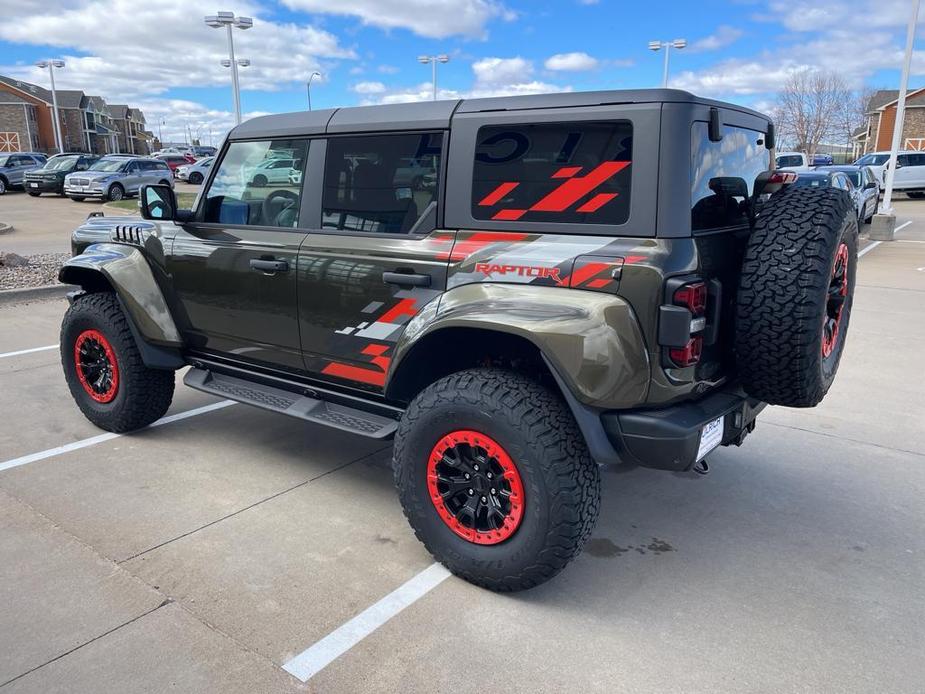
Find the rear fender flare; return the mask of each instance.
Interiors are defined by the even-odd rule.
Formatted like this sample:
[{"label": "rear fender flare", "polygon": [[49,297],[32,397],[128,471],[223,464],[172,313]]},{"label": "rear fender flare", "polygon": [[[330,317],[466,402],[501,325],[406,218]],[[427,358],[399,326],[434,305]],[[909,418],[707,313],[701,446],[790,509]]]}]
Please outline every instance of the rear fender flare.
[{"label": "rear fender flare", "polygon": [[120,244],[98,243],[87,247],[80,255],[70,258],[59,271],[59,281],[91,290],[98,288],[100,277],[115,291],[140,336],[149,343],[169,347],[181,347],[182,339],[170,312],[163,294],[143,253],[139,248]]},{"label": "rear fender flare", "polygon": [[614,409],[638,406],[647,396],[650,373],[650,365],[645,343],[634,312],[625,300],[615,295],[580,290],[508,284],[474,283],[454,288],[432,303],[410,321],[396,344],[387,379],[387,394],[405,359],[424,338],[436,331],[456,327],[473,328],[520,336],[535,345],[572,396],[581,403],[603,409]]}]

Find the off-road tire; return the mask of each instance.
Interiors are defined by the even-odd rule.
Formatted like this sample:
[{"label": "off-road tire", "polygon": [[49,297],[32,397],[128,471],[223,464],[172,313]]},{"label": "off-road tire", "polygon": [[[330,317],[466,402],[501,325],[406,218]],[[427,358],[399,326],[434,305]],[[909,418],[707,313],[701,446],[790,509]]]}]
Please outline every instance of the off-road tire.
[{"label": "off-road tire", "polygon": [[[772,404],[796,407],[813,407],[821,401],[833,382],[844,347],[852,304],[857,260],[858,232],[856,209],[846,192],[832,188],[821,189],[788,186],[772,196],[762,208],[746,248],[737,296],[735,342],[737,369],[746,392],[751,396]],[[837,337],[829,355],[823,355],[824,325],[837,252],[842,243],[847,247],[847,291],[842,304]]]},{"label": "off-road tire", "polygon": [[[474,369],[452,374],[430,385],[414,398],[402,418],[396,435],[393,461],[396,486],[407,520],[430,553],[453,573],[474,584],[499,592],[523,590],[539,585],[556,575],[579,553],[594,527],[600,508],[600,474],[569,409],[554,392],[523,375],[496,369]],[[427,462],[436,443],[449,432],[463,429],[480,432],[498,442],[513,459],[523,484],[524,506],[521,522],[512,535],[498,544],[476,544],[457,535],[440,516],[428,492],[426,476]]]},{"label": "off-road tire", "polygon": [[[143,362],[127,320],[115,295],[109,291],[78,296],[63,317],[60,339],[62,363],[66,380],[71,393],[84,415],[97,426],[108,431],[122,433],[145,427],[163,416],[171,405],[175,384],[174,371],[148,368]],[[118,388],[111,402],[101,403],[91,398],[81,383],[75,362],[74,347],[78,336],[86,330],[95,330],[103,335],[114,351],[119,377]]]}]

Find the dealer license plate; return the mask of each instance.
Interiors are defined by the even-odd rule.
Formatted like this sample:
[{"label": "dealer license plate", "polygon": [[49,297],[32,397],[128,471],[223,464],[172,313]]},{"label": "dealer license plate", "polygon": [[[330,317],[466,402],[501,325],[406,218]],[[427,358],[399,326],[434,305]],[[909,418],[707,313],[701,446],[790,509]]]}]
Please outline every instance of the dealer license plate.
[{"label": "dealer license plate", "polygon": [[724,417],[719,417],[705,425],[701,433],[700,442],[697,457],[697,461],[701,460],[722,442],[724,430]]},{"label": "dealer license plate", "polygon": [[30,183],[30,186],[33,188],[38,188],[40,184],[32,182],[34,183]]}]

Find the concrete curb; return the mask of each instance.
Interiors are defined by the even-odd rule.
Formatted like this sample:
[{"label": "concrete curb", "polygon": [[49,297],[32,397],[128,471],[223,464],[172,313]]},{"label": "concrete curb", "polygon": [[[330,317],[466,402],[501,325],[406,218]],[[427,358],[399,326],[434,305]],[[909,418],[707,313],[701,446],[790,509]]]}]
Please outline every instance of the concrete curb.
[{"label": "concrete curb", "polygon": [[11,224],[0,222],[0,234],[8,233],[14,231],[14,228]]},{"label": "concrete curb", "polygon": [[62,298],[70,291],[75,290],[74,286],[66,284],[53,284],[20,289],[0,290],[0,306],[5,305],[30,301]]}]

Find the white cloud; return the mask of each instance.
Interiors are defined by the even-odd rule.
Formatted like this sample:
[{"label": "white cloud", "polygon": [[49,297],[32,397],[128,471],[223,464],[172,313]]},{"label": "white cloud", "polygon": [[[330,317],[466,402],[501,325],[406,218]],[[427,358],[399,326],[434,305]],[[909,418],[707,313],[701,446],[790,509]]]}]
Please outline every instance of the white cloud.
[{"label": "white cloud", "polygon": [[425,37],[440,38],[456,35],[479,37],[485,36],[487,23],[495,19],[512,20],[516,15],[497,0],[282,0],[283,4],[292,9],[321,13],[356,17],[364,24],[387,29],[404,28]]},{"label": "white cloud", "polygon": [[377,67],[377,71],[383,74],[397,74],[400,70],[398,67],[391,65],[384,64]]},{"label": "white cloud", "polygon": [[[117,102],[165,92],[170,88],[189,86],[223,86],[229,83],[228,69],[219,64],[227,54],[225,33],[205,26],[200,5],[183,0],[159,0],[155,3],[138,3],[133,0],[111,0],[104,6],[93,0],[69,0],[64,9],[50,5],[14,3],[4,10],[4,20],[0,25],[0,40],[61,48],[68,65],[56,75],[59,88],[80,89]],[[236,13],[255,17],[253,29],[234,32],[236,55],[251,59],[251,66],[240,70],[242,89],[274,90],[303,79],[316,70],[325,72],[325,61],[355,58],[353,51],[341,46],[333,34],[312,26],[261,20],[261,9],[247,0],[232,0],[224,6]],[[0,72],[44,85],[46,77],[31,65],[0,66]],[[69,48],[79,55],[66,55]]]},{"label": "white cloud", "polygon": [[[141,109],[146,118],[148,130],[158,137],[162,135],[165,142],[187,142],[189,134],[203,144],[218,145],[224,136],[234,125],[233,112],[219,109],[212,109],[191,100],[152,98],[133,102],[134,106]],[[267,114],[262,111],[253,111],[242,114],[245,119]]]},{"label": "white cloud", "polygon": [[353,91],[359,94],[380,94],[386,92],[387,90],[386,86],[381,82],[375,81],[366,81],[355,84],[351,88]]},{"label": "white cloud", "polygon": [[534,69],[532,62],[521,57],[508,58],[486,57],[473,63],[472,68],[477,82],[484,85],[518,83],[523,81],[533,73]]},{"label": "white cloud", "polygon": [[689,49],[692,52],[703,52],[717,50],[725,47],[735,42],[743,35],[743,31],[728,25],[721,25],[713,34],[695,41],[690,44]]},{"label": "white cloud", "polygon": [[547,70],[558,71],[584,71],[596,69],[599,65],[599,61],[593,57],[584,52],[572,52],[552,55],[545,61],[544,65]]}]

